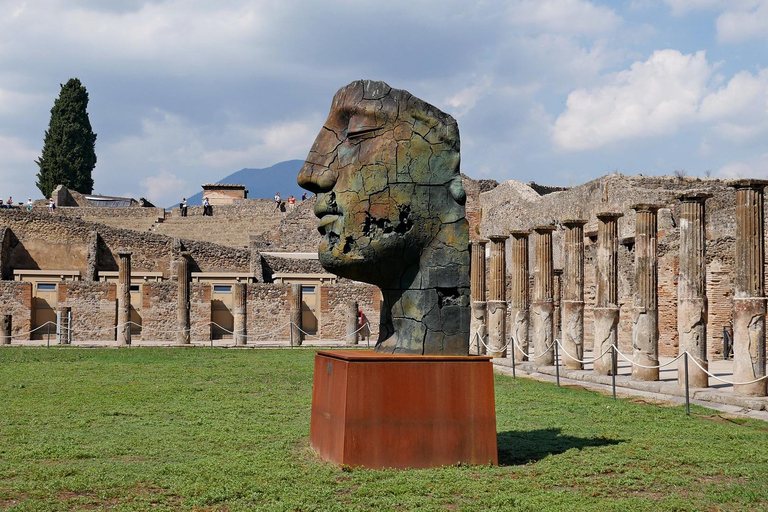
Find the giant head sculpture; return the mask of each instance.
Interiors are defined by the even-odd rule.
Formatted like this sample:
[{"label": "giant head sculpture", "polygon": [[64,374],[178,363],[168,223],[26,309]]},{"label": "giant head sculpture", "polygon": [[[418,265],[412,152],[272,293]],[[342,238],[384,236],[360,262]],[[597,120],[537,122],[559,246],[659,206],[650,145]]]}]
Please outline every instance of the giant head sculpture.
[{"label": "giant head sculpture", "polygon": [[460,173],[459,134],[456,120],[404,90],[393,89],[383,82],[356,81],[340,89],[334,97],[328,119],[318,135],[299,174],[298,185],[317,194],[315,209],[322,241],[319,248],[319,259],[325,269],[340,276],[373,284],[381,288],[384,297],[377,351],[394,353],[462,355],[468,354],[469,310],[469,267],[468,226],[465,216],[465,196]]}]

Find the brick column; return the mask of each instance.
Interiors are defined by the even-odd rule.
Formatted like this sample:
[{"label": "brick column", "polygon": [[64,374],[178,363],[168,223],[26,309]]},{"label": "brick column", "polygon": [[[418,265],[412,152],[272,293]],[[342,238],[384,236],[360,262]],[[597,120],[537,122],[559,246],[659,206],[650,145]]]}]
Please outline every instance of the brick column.
[{"label": "brick column", "polygon": [[554,226],[548,225],[534,228],[535,257],[534,268],[533,298],[531,308],[533,319],[533,338],[535,359],[534,364],[538,366],[549,366],[554,364],[554,357],[553,314],[554,310],[553,297],[553,267],[552,234]]},{"label": "brick column", "polygon": [[[734,350],[733,381],[738,382],[747,382],[765,376],[766,362],[765,316],[766,312],[764,268],[764,188],[768,184],[768,180],[746,180],[733,180],[730,184],[736,191],[736,217],[735,270],[733,311],[734,331]],[[746,396],[766,396],[766,379],[759,382],[734,386],[734,394]]]},{"label": "brick column", "polygon": [[57,306],[56,310],[59,320],[59,324],[58,343],[61,345],[65,345],[70,344],[71,337],[70,334],[70,328],[71,326],[69,321],[71,313],[71,307],[65,306]]},{"label": "brick column", "polygon": [[346,345],[354,345],[358,344],[359,335],[358,328],[359,330],[358,319],[358,302],[352,300],[347,303],[346,322]]},{"label": "brick column", "polygon": [[117,344],[121,346],[126,346],[131,344],[131,327],[130,323],[131,299],[130,293],[131,279],[131,251],[117,251],[119,275],[117,289]]},{"label": "brick column", "polygon": [[490,272],[489,294],[487,303],[488,311],[488,355],[495,357],[506,357],[506,351],[504,347],[506,343],[506,276],[505,245],[508,237],[504,235],[493,235],[489,237],[491,241]]},{"label": "brick column", "polygon": [[486,265],[485,256],[487,240],[471,240],[471,314],[469,354],[474,355],[486,354],[484,343],[486,343],[487,325],[486,282]]},{"label": "brick column", "polygon": [[[583,360],[584,332],[584,242],[583,227],[587,220],[564,220],[563,224],[565,228],[564,261],[562,304],[562,344],[565,352],[569,353],[579,360]],[[563,353],[564,365],[570,369],[583,369],[583,364]]]},{"label": "brick column", "polygon": [[186,251],[182,251],[176,265],[178,287],[177,318],[177,343],[182,344],[191,344],[190,327],[190,284],[189,263],[190,253]]},{"label": "brick column", "polygon": [[[658,265],[657,242],[657,213],[660,206],[651,204],[637,204],[630,207],[636,211],[635,250],[635,279],[636,287],[633,312],[633,361],[645,366],[659,365],[658,354]],[[659,380],[659,368],[643,368],[633,364],[631,377],[636,380],[655,381]]]},{"label": "brick column", "polygon": [[[707,324],[708,308],[706,290],[706,243],[705,200],[713,195],[704,193],[681,195],[678,285],[677,323],[679,343],[679,353],[689,352],[701,366],[708,369],[707,350]],[[702,388],[708,386],[708,375],[689,360],[689,384],[693,387]],[[681,358],[678,362],[678,383],[685,387],[685,362]]]},{"label": "brick column", "polygon": [[290,305],[291,339],[293,345],[301,346],[304,340],[304,335],[301,328],[302,326],[302,285],[297,283],[291,285],[292,292]]},{"label": "brick column", "polygon": [[12,315],[8,314],[3,314],[5,315],[0,315],[0,344],[5,345],[10,345],[12,338]]},{"label": "brick column", "polygon": [[517,361],[524,361],[528,359],[529,341],[529,309],[530,305],[529,286],[529,239],[530,231],[520,230],[510,230],[511,240],[511,265],[510,302],[511,336],[523,350],[516,348],[515,357]]},{"label": "brick column", "polygon": [[594,332],[593,357],[603,355],[594,361],[594,372],[601,375],[610,375],[615,374],[616,368],[612,363],[612,355],[610,349],[612,345],[618,346],[619,307],[618,302],[618,220],[624,214],[616,212],[601,212],[597,214],[598,224],[598,238],[596,276],[596,302],[594,310]]},{"label": "brick column", "polygon": [[235,345],[247,345],[247,287],[246,283],[235,283],[233,286],[234,301],[233,308],[233,318],[234,320],[233,335]]}]

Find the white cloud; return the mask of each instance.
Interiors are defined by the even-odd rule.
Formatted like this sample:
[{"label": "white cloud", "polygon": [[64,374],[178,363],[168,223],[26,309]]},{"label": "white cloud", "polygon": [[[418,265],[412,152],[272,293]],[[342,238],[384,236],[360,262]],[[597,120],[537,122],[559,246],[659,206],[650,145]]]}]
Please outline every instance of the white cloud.
[{"label": "white cloud", "polygon": [[520,0],[510,5],[510,22],[514,25],[560,34],[597,34],[612,31],[622,24],[621,17],[609,8],[583,0]]},{"label": "white cloud", "polygon": [[143,197],[147,198],[149,201],[158,206],[166,205],[170,203],[172,197],[178,196],[180,191],[187,189],[188,185],[185,181],[179,178],[173,173],[164,172],[156,176],[148,176],[139,182],[144,191]]},{"label": "white cloud", "polygon": [[723,42],[739,42],[754,38],[765,38],[768,31],[768,2],[758,2],[756,6],[744,6],[728,9],[719,16],[716,23],[718,39]]},{"label": "white cloud", "polygon": [[707,91],[707,84],[713,72],[713,67],[708,64],[704,52],[686,56],[675,50],[657,50],[646,62],[634,62],[630,69],[613,75],[606,85],[590,89],[579,89],[569,94],[565,112],[558,117],[553,128],[553,137],[556,144],[565,149],[574,150],[594,149],[616,141],[673,133],[677,130],[678,126],[695,118],[699,103]]},{"label": "white cloud", "polygon": [[764,153],[746,160],[733,162],[727,164],[719,168],[715,173],[715,177],[728,178],[758,178],[763,179],[768,177],[768,153]]},{"label": "white cloud", "polygon": [[445,100],[445,104],[450,106],[455,116],[460,119],[472,109],[482,97],[488,94],[492,89],[492,81],[489,76],[485,76],[476,83],[472,85],[463,88]]}]

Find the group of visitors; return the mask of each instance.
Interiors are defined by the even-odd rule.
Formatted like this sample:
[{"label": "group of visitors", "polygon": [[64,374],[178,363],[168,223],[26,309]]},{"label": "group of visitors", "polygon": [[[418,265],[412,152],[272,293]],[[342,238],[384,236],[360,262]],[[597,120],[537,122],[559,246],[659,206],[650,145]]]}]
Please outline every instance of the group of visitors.
[{"label": "group of visitors", "polygon": [[[284,211],[284,203],[281,198],[280,192],[277,192],[274,197],[274,207],[273,211]],[[296,202],[296,198],[291,194],[288,199],[284,202],[288,204],[289,210],[294,210]],[[308,193],[304,192],[301,198],[302,203],[307,199],[307,194]]]},{"label": "group of visitors", "polygon": [[9,196],[7,203],[4,203],[2,199],[0,199],[0,208],[13,208],[13,201],[12,196]]},{"label": "group of visitors", "polygon": [[[25,205],[23,202],[19,202],[17,206],[14,206],[13,199],[10,195],[6,201],[0,199],[0,208],[7,209],[20,208]],[[48,204],[48,208],[49,212],[53,213],[56,207],[55,202],[53,198],[49,198]],[[28,212],[32,211],[33,207],[33,202],[31,198],[28,198],[25,208]]]},{"label": "group of visitors", "polygon": [[[213,208],[208,197],[205,196],[202,203],[203,209],[203,216],[213,216]],[[187,199],[183,198],[179,204],[180,214],[181,217],[188,217],[188,212]]]}]

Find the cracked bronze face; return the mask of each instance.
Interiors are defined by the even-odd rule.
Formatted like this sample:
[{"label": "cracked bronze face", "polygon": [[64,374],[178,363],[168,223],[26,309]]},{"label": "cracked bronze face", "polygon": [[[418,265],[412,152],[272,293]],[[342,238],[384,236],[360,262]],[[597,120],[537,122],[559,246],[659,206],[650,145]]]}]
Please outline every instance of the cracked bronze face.
[{"label": "cracked bronze face", "polygon": [[[457,124],[453,118],[405,91],[393,89],[383,82],[356,81],[340,89],[334,97],[328,119],[318,135],[298,176],[298,185],[317,194],[315,210],[322,239],[318,253],[322,266],[337,275],[380,286],[389,310],[382,313],[382,333],[379,344],[389,340],[394,352],[406,342],[396,334],[398,321],[422,324],[404,329],[421,339],[412,342],[420,348],[427,344],[427,331],[433,328],[441,329],[439,317],[455,308],[466,308],[467,333],[469,318],[468,302],[469,270],[468,230],[464,210],[465,195],[459,171],[459,136]],[[462,312],[456,322],[447,321],[452,337],[464,320]],[[441,348],[432,353],[445,353],[444,341],[438,341]]]}]

